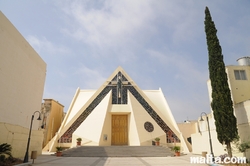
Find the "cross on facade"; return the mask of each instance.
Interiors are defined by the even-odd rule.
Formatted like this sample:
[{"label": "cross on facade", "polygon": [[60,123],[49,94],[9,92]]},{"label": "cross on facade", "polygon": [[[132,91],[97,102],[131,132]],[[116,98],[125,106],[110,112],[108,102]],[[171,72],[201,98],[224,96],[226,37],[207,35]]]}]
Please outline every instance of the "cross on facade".
[{"label": "cross on facade", "polygon": [[116,88],[117,90],[117,96],[116,94],[117,98],[117,104],[123,104],[122,102],[124,101],[122,100],[123,94],[123,87],[124,85],[128,85],[128,81],[123,81],[122,73],[120,72],[117,74],[116,81],[114,81],[110,82],[118,88]]}]

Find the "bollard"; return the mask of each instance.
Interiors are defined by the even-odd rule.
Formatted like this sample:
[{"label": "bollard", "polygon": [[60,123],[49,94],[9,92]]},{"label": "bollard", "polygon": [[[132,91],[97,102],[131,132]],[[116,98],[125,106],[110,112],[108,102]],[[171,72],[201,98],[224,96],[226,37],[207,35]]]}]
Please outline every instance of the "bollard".
[{"label": "bollard", "polygon": [[202,153],[202,157],[206,157],[207,153],[208,152],[204,151]]},{"label": "bollard", "polygon": [[32,165],[33,163],[34,165],[34,159],[38,158],[37,157],[37,151],[32,151],[31,154],[31,159],[33,159]]}]

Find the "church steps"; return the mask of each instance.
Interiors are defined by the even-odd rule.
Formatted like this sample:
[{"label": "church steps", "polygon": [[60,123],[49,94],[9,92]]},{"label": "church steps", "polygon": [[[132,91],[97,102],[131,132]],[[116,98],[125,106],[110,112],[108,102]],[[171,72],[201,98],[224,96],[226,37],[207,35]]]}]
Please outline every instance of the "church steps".
[{"label": "church steps", "polygon": [[170,148],[167,148],[159,146],[83,146],[79,147],[73,148],[63,151],[63,157],[162,157],[173,156],[173,152],[168,149]]}]

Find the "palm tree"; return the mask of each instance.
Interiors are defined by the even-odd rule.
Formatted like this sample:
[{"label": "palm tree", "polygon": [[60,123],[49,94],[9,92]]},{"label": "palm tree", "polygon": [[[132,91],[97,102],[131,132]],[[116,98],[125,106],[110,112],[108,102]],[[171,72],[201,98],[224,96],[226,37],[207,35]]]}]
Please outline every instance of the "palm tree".
[{"label": "palm tree", "polygon": [[0,144],[0,155],[9,155],[7,156],[12,157],[11,151],[12,149],[11,145],[10,145],[6,143],[2,143],[4,144]]}]

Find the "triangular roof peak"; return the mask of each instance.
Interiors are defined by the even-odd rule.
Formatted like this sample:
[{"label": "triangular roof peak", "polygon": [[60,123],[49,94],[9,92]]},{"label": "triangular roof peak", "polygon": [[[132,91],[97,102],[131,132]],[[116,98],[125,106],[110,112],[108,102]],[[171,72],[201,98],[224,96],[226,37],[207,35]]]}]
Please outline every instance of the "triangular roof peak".
[{"label": "triangular roof peak", "polygon": [[110,82],[114,80],[114,78],[118,75],[123,75],[125,79],[131,83],[131,85],[136,86],[137,86],[130,76],[129,76],[121,66],[118,66],[115,70],[106,81],[104,84],[106,85],[110,83]]}]

